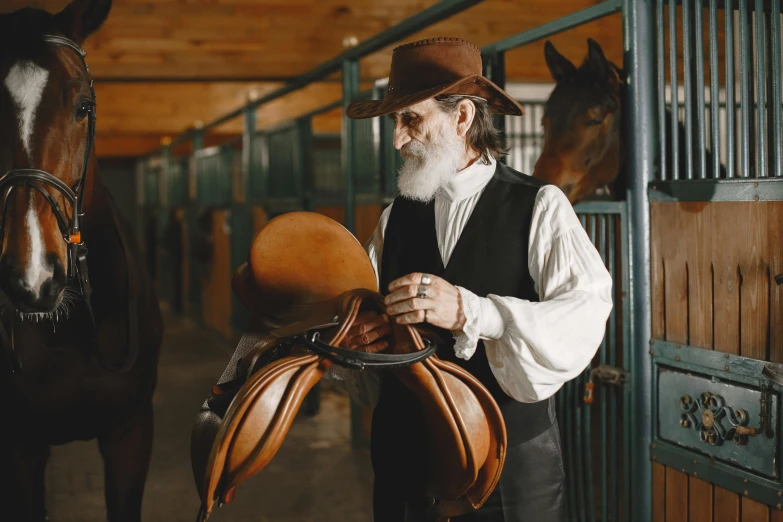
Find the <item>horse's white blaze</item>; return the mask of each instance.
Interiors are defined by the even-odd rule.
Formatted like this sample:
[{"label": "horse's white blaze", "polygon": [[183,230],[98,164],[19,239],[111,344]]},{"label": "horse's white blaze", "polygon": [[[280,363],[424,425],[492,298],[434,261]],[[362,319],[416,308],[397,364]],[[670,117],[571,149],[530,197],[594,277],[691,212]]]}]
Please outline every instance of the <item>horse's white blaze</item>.
[{"label": "horse's white blaze", "polygon": [[29,159],[32,154],[31,143],[36,113],[39,106],[48,80],[49,72],[31,61],[21,60],[14,64],[10,69],[5,81],[5,85],[17,107],[20,133],[20,137]]},{"label": "horse's white blaze", "polygon": [[48,264],[46,260],[46,253],[44,245],[43,235],[33,199],[33,192],[31,191],[30,196],[30,200],[25,220],[28,236],[30,248],[30,253],[28,259],[28,265],[25,270],[24,275],[25,282],[29,288],[33,291],[37,298],[40,294],[41,288],[44,282],[53,277],[53,270],[48,268]]}]

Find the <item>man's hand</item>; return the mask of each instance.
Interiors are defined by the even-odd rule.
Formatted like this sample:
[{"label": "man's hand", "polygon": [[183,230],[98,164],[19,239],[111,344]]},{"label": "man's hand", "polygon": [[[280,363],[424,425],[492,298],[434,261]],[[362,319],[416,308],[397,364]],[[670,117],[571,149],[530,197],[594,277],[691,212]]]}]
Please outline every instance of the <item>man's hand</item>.
[{"label": "man's hand", "polygon": [[[385,299],[386,311],[397,323],[408,324],[428,323],[452,331],[459,331],[464,327],[466,320],[463,310],[461,296],[457,288],[441,278],[430,274],[425,278],[423,273],[411,273],[388,284],[390,293]],[[418,297],[420,291],[426,291],[426,297]],[[422,285],[422,280],[430,279],[430,284]]]},{"label": "man's hand", "polygon": [[348,331],[345,338],[341,344],[341,347],[367,353],[376,353],[386,349],[389,345],[388,339],[383,339],[391,334],[391,327],[389,323],[389,317],[385,314],[378,315],[375,311],[365,311],[359,313],[354,323]]}]

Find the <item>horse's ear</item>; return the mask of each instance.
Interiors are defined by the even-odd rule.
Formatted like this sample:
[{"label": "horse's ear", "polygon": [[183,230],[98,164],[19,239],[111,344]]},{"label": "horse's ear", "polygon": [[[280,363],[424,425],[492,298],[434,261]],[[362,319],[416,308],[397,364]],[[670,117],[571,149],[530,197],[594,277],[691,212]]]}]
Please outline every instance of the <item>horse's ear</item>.
[{"label": "horse's ear", "polygon": [[550,41],[546,41],[545,46],[545,59],[553,78],[557,82],[559,82],[575,75],[576,73],[576,67],[566,58],[558,52]]},{"label": "horse's ear", "polygon": [[588,61],[593,72],[602,80],[608,79],[609,77],[610,66],[599,44],[591,38],[588,38]]},{"label": "horse's ear", "polygon": [[608,61],[609,64],[614,71],[615,72],[622,83],[626,83],[627,79],[627,72],[622,68],[610,61]]},{"label": "horse's ear", "polygon": [[65,35],[76,42],[81,45],[88,37],[100,28],[108,16],[112,6],[112,0],[72,0],[72,2],[54,17],[58,26]]}]

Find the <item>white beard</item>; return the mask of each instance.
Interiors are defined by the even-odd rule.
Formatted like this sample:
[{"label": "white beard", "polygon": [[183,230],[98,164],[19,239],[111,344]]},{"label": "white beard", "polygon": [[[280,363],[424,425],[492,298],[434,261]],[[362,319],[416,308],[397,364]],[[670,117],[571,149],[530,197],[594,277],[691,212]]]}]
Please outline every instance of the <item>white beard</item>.
[{"label": "white beard", "polygon": [[398,188],[402,196],[425,203],[431,201],[443,185],[447,182],[457,173],[465,152],[465,146],[455,133],[446,134],[442,130],[436,139],[433,139],[430,145],[426,146],[420,142],[412,141],[405,145],[400,152],[405,160],[398,173]]}]

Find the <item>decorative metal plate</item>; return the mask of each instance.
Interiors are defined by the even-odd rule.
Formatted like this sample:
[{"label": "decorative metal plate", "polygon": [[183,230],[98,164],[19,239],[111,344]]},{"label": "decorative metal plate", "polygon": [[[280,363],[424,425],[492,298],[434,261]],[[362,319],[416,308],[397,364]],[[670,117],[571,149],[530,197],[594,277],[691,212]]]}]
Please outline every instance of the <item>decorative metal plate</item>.
[{"label": "decorative metal plate", "polygon": [[653,439],[650,450],[652,460],[767,505],[783,510],[783,483],[780,467],[783,450],[783,421],[780,411],[783,375],[783,367],[750,358],[653,339],[650,350],[653,371],[652,416]]},{"label": "decorative metal plate", "polygon": [[[762,391],[736,383],[719,381],[706,376],[701,376],[675,369],[661,368],[658,377],[658,434],[661,439],[695,450],[715,458],[747,469],[771,478],[777,478],[777,433],[770,428],[754,436],[738,433],[737,427],[756,428],[760,425]],[[770,394],[772,427],[778,424],[778,396]]]}]

